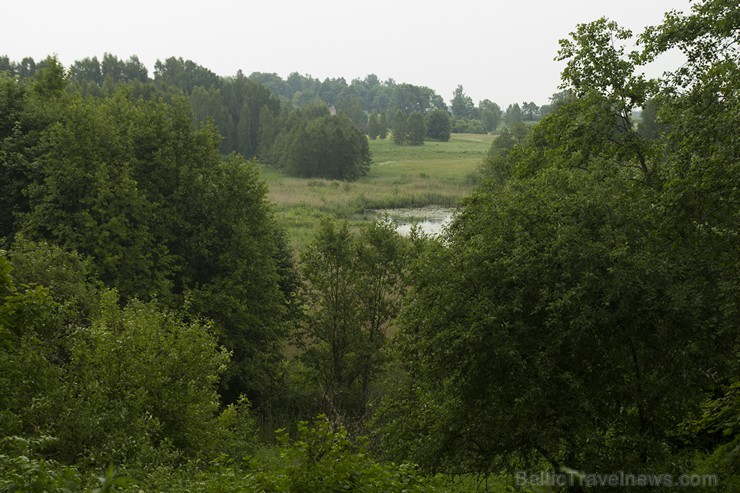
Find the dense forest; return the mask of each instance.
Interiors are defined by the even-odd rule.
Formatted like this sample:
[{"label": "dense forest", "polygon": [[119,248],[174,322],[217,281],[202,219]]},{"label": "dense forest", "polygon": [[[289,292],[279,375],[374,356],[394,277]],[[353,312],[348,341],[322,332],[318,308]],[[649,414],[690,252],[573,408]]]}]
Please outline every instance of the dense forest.
[{"label": "dense forest", "polygon": [[[476,106],[459,85],[449,105],[429,88],[378,80],[316,79],[294,73],[285,80],[271,73],[221,77],[192,62],[173,57],[156,63],[153,79],[135,56],[125,61],[110,54],[64,66],[55,58],[0,62],[0,491],[294,491],[593,491],[691,485],[694,490],[736,491],[740,486],[738,331],[738,179],[740,175],[740,7],[723,0],[704,0],[637,35],[604,18],[578,26],[560,45],[563,84],[546,107],[528,103],[502,108],[486,99]],[[294,251],[271,201],[260,171],[266,166],[295,177],[362,181],[373,165],[368,140],[389,138],[403,146],[448,140],[452,132],[495,132],[497,136],[480,168],[481,182],[441,237],[397,234],[392,220],[368,221],[359,231],[338,220],[317,220],[311,245]],[[670,50],[681,50],[686,62],[655,80],[642,75],[643,68]],[[597,474],[620,474],[623,482],[608,485]]]},{"label": "dense forest", "polygon": [[[284,164],[284,156],[281,150],[289,146],[296,128],[328,111],[346,117],[354,127],[373,138],[386,138],[390,124],[400,134],[395,126],[398,113],[406,118],[418,114],[428,118],[425,124],[448,127],[446,132],[483,133],[495,131],[501,124],[511,125],[522,122],[533,122],[550,113],[566,93],[554,94],[551,104],[539,106],[532,102],[510,104],[505,110],[486,98],[476,106],[460,84],[454,92],[449,105],[431,88],[388,80],[382,83],[374,74],[347,83],[343,78],[320,80],[293,72],[285,81],[276,74],[252,73],[248,78],[240,71],[233,77],[222,77],[190,60],[173,57],[155,63],[153,78],[135,55],[124,61],[106,52],[101,61],[94,57],[75,62],[68,70],[69,82],[75,85],[82,94],[100,97],[110,96],[119,84],[128,84],[138,97],[168,99],[177,94],[183,95],[190,101],[196,122],[213,121],[223,137],[220,149],[225,153],[236,151],[247,157],[258,156],[263,163]],[[0,57],[0,70],[20,78],[31,78],[46,66],[47,61],[36,62],[29,57],[15,63],[6,57]],[[424,126],[419,137],[446,140],[438,130],[427,135]],[[446,120],[442,123],[428,121],[430,114]]]}]

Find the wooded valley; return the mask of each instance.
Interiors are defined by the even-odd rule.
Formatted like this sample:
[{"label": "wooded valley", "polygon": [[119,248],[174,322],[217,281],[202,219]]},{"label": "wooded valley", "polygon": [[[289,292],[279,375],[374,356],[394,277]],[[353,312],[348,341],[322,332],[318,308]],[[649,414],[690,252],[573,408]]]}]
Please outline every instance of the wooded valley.
[{"label": "wooded valley", "polygon": [[[701,0],[686,14],[669,12],[662,23],[635,35],[604,18],[577,27],[560,45],[563,85],[546,106],[527,101],[503,109],[487,98],[475,105],[460,84],[448,104],[430,88],[369,77],[351,81],[258,73],[224,77],[181,57],[157,61],[152,78],[137,58],[85,58],[66,68],[53,55],[42,61],[0,59],[0,491],[271,492],[600,491],[691,486],[693,491],[738,491],[740,480],[738,334],[738,179],[740,175],[740,7],[723,0]],[[403,236],[383,210],[431,206],[456,208],[452,221],[439,236],[415,228]],[[682,51],[686,62],[654,80],[643,75],[643,68],[672,49]],[[620,473],[638,476],[611,486],[594,475]]]}]

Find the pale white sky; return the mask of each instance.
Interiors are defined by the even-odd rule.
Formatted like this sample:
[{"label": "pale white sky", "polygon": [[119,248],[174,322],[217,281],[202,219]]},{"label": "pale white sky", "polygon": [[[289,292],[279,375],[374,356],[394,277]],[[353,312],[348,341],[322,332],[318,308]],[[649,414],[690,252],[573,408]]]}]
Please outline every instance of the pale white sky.
[{"label": "pale white sky", "polygon": [[456,0],[441,2],[430,0],[340,0],[186,1],[128,0],[117,2],[82,0],[4,0],[0,27],[0,54],[17,61],[27,55],[39,60],[54,52],[66,66],[84,57],[102,56],[105,51],[124,59],[135,54],[147,67],[151,77],[155,60],[175,56],[193,60],[220,75],[233,75],[240,69],[247,75],[255,71],[276,73],[284,78],[294,71],[323,79],[327,77],[362,78],[373,72],[381,79],[429,86],[449,102],[458,83],[475,102],[487,97],[505,107],[509,103],[531,100],[543,105],[557,88],[562,64],[554,61],[560,38],[567,37],[576,25],[605,15],[637,33],[646,25],[658,24],[667,10],[689,11],[689,0],[508,0]]}]

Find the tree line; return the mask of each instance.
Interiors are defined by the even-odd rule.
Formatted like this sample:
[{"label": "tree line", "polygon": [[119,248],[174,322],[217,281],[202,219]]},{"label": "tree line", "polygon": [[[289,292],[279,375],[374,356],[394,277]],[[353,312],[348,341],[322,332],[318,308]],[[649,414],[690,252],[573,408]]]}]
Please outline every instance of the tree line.
[{"label": "tree line", "polygon": [[[96,57],[76,61],[69,69],[71,79],[84,93],[100,96],[111,93],[115,85],[122,83],[135,84],[137,93],[145,97],[164,93],[172,96],[175,88],[189,96],[197,123],[213,120],[222,135],[221,150],[225,153],[236,151],[248,158],[258,156],[262,161],[275,160],[275,165],[286,165],[271,150],[275,138],[296,118],[290,116],[291,111],[324,105],[349,120],[356,129],[373,139],[386,137],[391,129],[396,136],[394,143],[420,145],[425,138],[441,141],[449,140],[449,133],[492,133],[503,124],[510,127],[520,122],[534,122],[549,112],[552,105],[538,106],[532,102],[510,105],[504,110],[486,98],[476,106],[460,84],[454,92],[449,105],[431,88],[396,82],[392,79],[381,82],[374,74],[348,82],[342,78],[320,80],[293,72],[285,81],[277,75],[256,72],[247,77],[240,71],[233,77],[221,77],[190,60],[173,57],[156,61],[152,78],[135,55],[124,61],[106,52],[101,61]],[[43,60],[37,64],[31,57],[14,63],[6,57],[0,57],[0,69],[22,77],[30,77],[45,65]],[[404,121],[409,118],[417,121],[409,138]],[[419,112],[425,121],[423,129],[414,114]],[[403,115],[396,126],[396,116]]]}]

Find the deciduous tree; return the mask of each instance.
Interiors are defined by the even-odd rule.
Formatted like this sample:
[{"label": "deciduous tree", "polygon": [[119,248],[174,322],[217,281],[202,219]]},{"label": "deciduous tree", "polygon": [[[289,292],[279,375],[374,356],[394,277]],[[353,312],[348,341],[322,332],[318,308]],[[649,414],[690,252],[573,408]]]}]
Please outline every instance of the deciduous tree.
[{"label": "deciduous tree", "polygon": [[486,99],[479,103],[479,112],[481,120],[487,132],[493,132],[498,128],[502,115],[501,109],[499,105]]},{"label": "deciduous tree", "polygon": [[429,113],[426,117],[426,121],[427,137],[434,140],[445,142],[449,140],[451,132],[451,119],[447,111],[438,109]]},{"label": "deciduous tree", "polygon": [[[564,467],[580,471],[658,469],[678,474],[682,464],[706,453],[685,430],[698,419],[708,418],[703,408],[730,400],[729,388],[736,381],[737,253],[732,244],[735,236],[737,141],[727,129],[738,126],[737,59],[726,51],[736,45],[736,30],[728,29],[739,11],[725,2],[708,0],[695,5],[689,15],[669,14],[661,27],[647,30],[643,38],[648,55],[623,52],[630,33],[603,19],[578,27],[571,39],[561,42],[565,85],[576,97],[545,118],[525,141],[503,157],[511,173],[477,191],[458,215],[444,243],[430,249],[412,276],[413,289],[404,313],[401,346],[409,382],[378,418],[385,431],[384,450],[416,459],[431,470],[492,470],[550,465],[554,472]],[[629,110],[655,91],[662,97],[661,113],[669,129],[655,142],[645,142],[630,124]],[[660,84],[643,79],[638,65],[675,46],[685,50],[689,61]],[[723,460],[737,459],[730,449],[735,438],[714,436],[710,448]]]},{"label": "deciduous tree", "polygon": [[367,174],[371,160],[368,142],[366,136],[356,129],[347,118],[340,116],[324,116],[308,123],[305,127],[297,130],[289,151],[288,164],[288,172],[296,176],[309,177],[319,177],[349,180],[355,180]]},{"label": "deciduous tree", "polygon": [[453,98],[451,101],[451,109],[453,117],[461,119],[468,119],[474,116],[473,111],[475,108],[472,98],[466,95],[462,85],[458,85],[453,94]]}]

